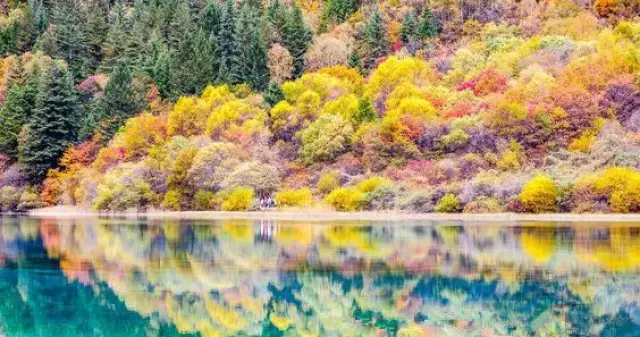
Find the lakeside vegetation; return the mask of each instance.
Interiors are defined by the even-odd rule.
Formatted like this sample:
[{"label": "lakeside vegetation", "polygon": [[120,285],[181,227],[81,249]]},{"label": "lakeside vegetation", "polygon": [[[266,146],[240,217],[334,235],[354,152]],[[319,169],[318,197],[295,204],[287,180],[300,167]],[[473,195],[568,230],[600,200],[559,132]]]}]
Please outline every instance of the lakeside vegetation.
[{"label": "lakeside vegetation", "polygon": [[73,0],[8,2],[0,22],[0,45],[3,106],[0,110],[0,210],[7,211],[65,204],[105,210],[147,209],[184,210],[252,210],[261,196],[273,196],[280,208],[332,208],[339,211],[378,210],[405,210],[415,212],[640,212],[640,0],[450,1],[446,0],[361,2],[353,0],[301,1],[195,1],[177,0],[127,1]]}]

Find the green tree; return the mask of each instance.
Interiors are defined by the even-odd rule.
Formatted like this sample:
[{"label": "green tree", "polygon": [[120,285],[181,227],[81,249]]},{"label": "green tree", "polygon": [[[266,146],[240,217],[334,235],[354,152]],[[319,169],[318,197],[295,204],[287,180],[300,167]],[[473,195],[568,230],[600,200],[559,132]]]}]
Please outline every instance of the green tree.
[{"label": "green tree", "polygon": [[112,15],[110,16],[108,24],[109,28],[105,39],[103,45],[104,58],[101,66],[102,70],[108,73],[112,72],[118,62],[124,55],[125,44],[123,43],[127,38],[127,31],[126,27],[127,25],[124,8],[122,0],[117,0],[114,7]]},{"label": "green tree", "polygon": [[376,8],[365,24],[365,41],[368,47],[368,56],[366,64],[368,68],[372,67],[376,60],[387,55],[388,51],[388,46],[389,44],[386,37],[386,28],[381,14],[377,8]]},{"label": "green tree", "polygon": [[69,69],[75,80],[79,80],[85,78],[95,71],[96,61],[91,51],[91,42],[87,25],[88,17],[87,13],[80,0],[61,0],[53,3],[51,19],[51,24],[53,27],[53,34],[54,48],[52,56],[63,59],[68,63]]},{"label": "green tree", "polygon": [[218,82],[233,84],[238,83],[236,78],[237,74],[236,30],[234,0],[227,0],[225,10],[223,11],[218,39],[217,59],[219,60]]},{"label": "green tree", "polygon": [[45,177],[48,170],[57,166],[58,160],[69,145],[76,140],[77,126],[77,101],[71,76],[67,69],[53,62],[50,67],[42,74],[34,108],[29,117],[26,132],[19,148],[19,160],[28,178],[34,182],[39,182]]},{"label": "green tree", "polygon": [[265,102],[266,102],[271,106],[273,106],[285,99],[284,94],[281,88],[278,84],[278,83],[272,81],[268,84],[267,88],[264,92],[263,95]]},{"label": "green tree", "polygon": [[174,94],[173,90],[172,73],[172,59],[170,54],[167,50],[162,50],[155,61],[151,72],[152,74],[151,76],[155,83],[162,97],[167,98],[171,98]]},{"label": "green tree", "polygon": [[290,11],[283,29],[283,38],[285,46],[289,51],[293,59],[293,78],[297,78],[301,76],[305,67],[305,59],[304,57],[312,38],[312,34],[305,24],[303,18],[302,12],[299,6],[294,2],[293,7]]},{"label": "green tree", "polygon": [[408,11],[404,14],[400,35],[401,40],[404,44],[408,43],[417,35],[418,27],[414,14],[410,11]]},{"label": "green tree", "polygon": [[251,43],[251,47],[249,51],[251,58],[251,70],[248,78],[252,88],[257,91],[262,91],[266,89],[270,79],[270,75],[268,65],[268,58],[267,49],[258,28],[254,28],[253,31]]},{"label": "green tree", "polygon": [[207,4],[201,16],[200,21],[201,28],[207,33],[212,35],[217,36],[220,29],[221,24],[222,10],[220,6],[217,2]]},{"label": "green tree", "polygon": [[124,61],[119,61],[116,67],[112,73],[109,81],[105,88],[103,97],[97,101],[93,111],[95,120],[98,121],[98,132],[102,134],[105,141],[109,140],[125,122],[129,118],[133,116],[140,106],[140,99],[134,90],[132,84],[132,76],[128,67]]},{"label": "green tree", "polygon": [[26,103],[24,87],[16,85],[14,85],[9,88],[4,104],[0,110],[0,125],[3,125],[0,129],[0,152],[5,154],[14,159],[17,159],[18,150],[17,152],[19,134],[30,112]]},{"label": "green tree", "polygon": [[348,61],[348,66],[357,70],[358,70],[361,74],[363,69],[362,58],[358,50],[354,50],[349,54]]},{"label": "green tree", "polygon": [[174,60],[171,79],[173,87],[181,94],[197,94],[201,92],[207,84],[214,83],[218,69],[215,57],[215,38],[203,30],[199,30],[185,36],[181,46],[174,54]]},{"label": "green tree", "polygon": [[424,39],[435,37],[438,33],[438,24],[437,20],[433,16],[430,7],[426,6],[423,11],[422,17],[419,25],[418,32],[419,36]]},{"label": "green tree", "polygon": [[365,98],[359,99],[359,106],[358,111],[356,116],[354,116],[356,121],[359,123],[370,122],[376,120],[376,113],[372,104],[370,100]]}]

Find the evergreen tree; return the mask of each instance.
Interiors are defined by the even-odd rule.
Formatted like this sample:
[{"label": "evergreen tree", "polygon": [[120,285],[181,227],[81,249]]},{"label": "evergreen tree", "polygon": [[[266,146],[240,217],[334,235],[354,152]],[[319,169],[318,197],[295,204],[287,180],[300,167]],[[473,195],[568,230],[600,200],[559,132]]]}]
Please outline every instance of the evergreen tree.
[{"label": "evergreen tree", "polygon": [[412,12],[410,11],[405,13],[402,24],[400,35],[401,41],[405,44],[409,43],[417,34],[418,27],[414,16]]},{"label": "evergreen tree", "polygon": [[103,45],[104,58],[101,66],[102,70],[108,73],[112,72],[119,60],[123,58],[124,54],[124,42],[127,37],[127,24],[122,0],[116,0],[113,12],[109,19],[109,29]]},{"label": "evergreen tree", "polygon": [[388,42],[386,36],[386,30],[382,16],[378,9],[376,8],[366,23],[365,28],[365,41],[369,48],[366,63],[367,67],[370,68],[374,65],[376,60],[387,55],[388,51]]},{"label": "evergreen tree", "polygon": [[122,124],[139,109],[141,100],[133,89],[131,72],[125,62],[120,60],[112,73],[104,91],[104,96],[95,103],[96,104],[92,112],[96,121],[98,121],[98,132],[102,134],[105,141],[107,141],[115,134]]},{"label": "evergreen tree", "polygon": [[253,29],[253,32],[250,51],[251,59],[251,70],[249,76],[249,82],[254,91],[262,91],[266,89],[270,79],[270,74],[268,66],[268,55],[266,46],[260,34],[259,28],[257,27]]},{"label": "evergreen tree", "polygon": [[7,80],[6,84],[8,88],[14,85],[21,86],[25,86],[27,79],[26,72],[24,67],[22,57],[16,56],[11,68],[7,76]]},{"label": "evergreen tree", "polygon": [[293,6],[287,18],[283,31],[284,35],[283,37],[285,46],[289,51],[293,59],[293,73],[292,75],[294,79],[301,76],[305,67],[305,61],[304,57],[312,38],[312,33],[306,26],[304,22],[302,12],[299,6],[294,2]]},{"label": "evergreen tree", "polygon": [[207,33],[217,37],[218,33],[220,29],[221,23],[222,10],[217,2],[213,2],[208,4],[205,8],[201,16],[200,21],[201,28]]},{"label": "evergreen tree", "polygon": [[153,66],[152,73],[152,77],[162,97],[167,98],[172,98],[174,93],[173,87],[172,74],[172,61],[170,53],[165,50],[161,50]]},{"label": "evergreen tree", "polygon": [[182,40],[194,29],[191,18],[189,7],[187,3],[183,1],[178,1],[177,8],[173,8],[173,15],[168,24],[167,42],[171,51],[178,48],[182,45]]},{"label": "evergreen tree", "polygon": [[33,182],[39,182],[45,177],[48,170],[57,166],[58,160],[70,144],[76,140],[77,120],[76,98],[72,78],[68,71],[60,65],[54,63],[42,74],[34,108],[30,115],[23,141],[19,147],[19,160],[28,178]]},{"label": "evergreen tree", "polygon": [[222,16],[218,41],[217,58],[219,61],[218,82],[225,83],[234,84],[238,83],[236,78],[237,74],[237,63],[236,42],[235,29],[236,31],[235,20],[235,10],[233,0],[227,0],[226,6]]},{"label": "evergreen tree", "polygon": [[95,70],[101,63],[103,58],[102,49],[109,28],[106,21],[107,13],[107,5],[100,0],[92,2],[87,18],[88,49],[87,52],[90,57],[91,63],[90,67]]},{"label": "evergreen tree", "polygon": [[278,0],[272,0],[269,4],[267,11],[267,20],[275,29],[278,33],[282,36],[287,17],[287,11],[284,5]]},{"label": "evergreen tree", "polygon": [[348,66],[357,70],[358,70],[361,74],[363,69],[362,60],[361,56],[358,50],[354,50],[349,54],[348,61]]},{"label": "evergreen tree", "polygon": [[12,85],[9,89],[3,105],[0,109],[0,134],[0,152],[5,154],[14,159],[17,159],[18,138],[21,130],[27,119],[27,117],[31,112],[25,99],[25,90],[23,86],[17,85]]},{"label": "evergreen tree", "polygon": [[54,51],[53,57],[64,59],[68,65],[69,69],[75,80],[79,80],[85,78],[94,72],[96,63],[91,47],[91,42],[87,24],[88,16],[80,0],[59,0],[54,3],[51,19],[51,23],[53,26]]},{"label": "evergreen tree", "polygon": [[335,24],[339,24],[345,21],[353,14],[358,10],[358,4],[357,0],[328,0],[325,4],[321,21],[321,28],[318,29],[325,32],[329,25]]},{"label": "evergreen tree", "polygon": [[175,60],[174,67],[171,72],[173,74],[172,81],[174,86],[180,94],[199,94],[205,86],[214,82],[217,74],[217,63],[214,57],[215,53],[215,38],[203,30],[199,30],[191,34],[187,35],[178,51],[174,55]]},{"label": "evergreen tree", "polygon": [[438,34],[438,24],[437,20],[433,16],[431,10],[427,5],[423,11],[423,13],[418,30],[418,34],[422,39],[426,39],[434,37]]},{"label": "evergreen tree", "polygon": [[255,22],[252,10],[249,6],[243,5],[240,10],[240,14],[237,21],[235,35],[236,39],[235,44],[235,52],[236,56],[235,65],[232,69],[232,83],[248,83],[251,76],[253,56],[251,53],[252,45],[253,33],[256,29],[257,22]]},{"label": "evergreen tree", "polygon": [[43,32],[46,27],[45,17],[44,12],[44,8],[42,4],[42,0],[28,0],[23,8],[24,10],[23,20],[19,23],[19,27],[17,39],[18,47],[19,51],[24,52],[31,50],[36,42],[38,37]]},{"label": "evergreen tree", "polygon": [[280,86],[275,82],[270,82],[268,85],[267,89],[263,92],[263,97],[266,103],[267,103],[271,106],[272,106],[285,99],[284,94]]},{"label": "evergreen tree", "polygon": [[355,118],[358,123],[370,122],[375,120],[376,114],[372,104],[370,100],[365,98],[361,98],[359,102],[359,106],[358,113]]},{"label": "evergreen tree", "polygon": [[144,68],[145,58],[148,52],[147,49],[147,39],[150,34],[149,20],[148,15],[149,11],[148,7],[143,0],[136,0],[134,5],[132,18],[131,31],[126,34],[126,39],[123,52],[123,56],[129,66],[133,71],[136,74],[144,73]]}]

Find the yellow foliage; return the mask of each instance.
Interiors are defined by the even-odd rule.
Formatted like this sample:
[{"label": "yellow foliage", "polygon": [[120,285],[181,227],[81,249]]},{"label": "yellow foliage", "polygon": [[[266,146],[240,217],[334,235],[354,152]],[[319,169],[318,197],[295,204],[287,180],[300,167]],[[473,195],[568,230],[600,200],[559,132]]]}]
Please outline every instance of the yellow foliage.
[{"label": "yellow foliage", "polygon": [[150,148],[163,142],[166,136],[166,128],[164,123],[160,118],[149,113],[143,113],[138,116],[129,119],[118,134],[116,142],[122,144],[125,150],[125,154],[126,158],[136,158],[140,156],[145,155]]},{"label": "yellow foliage", "polygon": [[407,97],[402,100],[397,108],[387,112],[387,117],[398,118],[406,116],[411,116],[416,117],[423,121],[433,120],[437,118],[437,114],[435,109],[432,104],[428,101],[422,98],[416,97]]},{"label": "yellow foliage", "polygon": [[238,187],[229,193],[224,200],[222,204],[222,211],[244,211],[249,209],[253,203],[254,195],[253,189],[245,187]]},{"label": "yellow foliage", "polygon": [[292,189],[284,189],[277,193],[276,192],[275,198],[278,205],[279,206],[299,207],[310,206],[313,201],[311,190],[308,188],[301,188],[296,190]]},{"label": "yellow foliage", "polygon": [[496,164],[498,168],[508,171],[510,170],[513,171],[520,169],[524,160],[524,156],[521,145],[515,141],[511,141],[510,145],[508,149],[502,152],[500,158]]},{"label": "yellow foliage", "polygon": [[388,186],[393,184],[393,181],[383,177],[375,176],[367,179],[363,181],[356,185],[356,189],[364,193],[369,193],[383,186]]},{"label": "yellow foliage", "polygon": [[585,153],[589,152],[590,147],[595,140],[598,133],[605,123],[605,120],[601,118],[596,118],[593,123],[593,127],[586,130],[577,138],[572,141],[568,148],[571,151],[577,151]]},{"label": "yellow foliage", "polygon": [[397,87],[406,82],[414,85],[420,87],[432,84],[436,81],[437,77],[436,73],[429,64],[419,59],[410,57],[400,59],[396,56],[392,56],[382,63],[378,67],[372,74],[369,81],[365,89],[365,94],[373,100],[377,100],[381,96],[385,96]]},{"label": "yellow foliage", "polygon": [[209,117],[207,121],[206,134],[216,138],[221,138],[224,134],[229,134],[235,131],[240,131],[249,134],[254,133],[263,126],[266,118],[266,112],[258,107],[249,104],[240,100],[235,100],[227,103],[214,110]]},{"label": "yellow foliage", "polygon": [[542,264],[548,262],[552,257],[555,254],[556,244],[554,233],[552,230],[544,228],[537,229],[525,230],[521,235],[521,244],[524,251],[538,264]]},{"label": "yellow foliage", "polygon": [[317,183],[317,187],[319,192],[325,194],[330,192],[340,186],[340,173],[337,171],[330,171],[321,175]]},{"label": "yellow foliage", "polygon": [[539,175],[528,182],[524,187],[520,195],[520,199],[525,209],[533,213],[552,212],[557,210],[557,199],[559,192],[556,184],[550,177]]},{"label": "yellow foliage", "polygon": [[269,319],[274,326],[281,331],[285,331],[286,330],[293,324],[293,320],[287,317],[281,316],[275,313],[271,313],[269,316]]},{"label": "yellow foliage", "polygon": [[583,177],[576,186],[579,188],[590,188],[599,196],[607,198],[612,211],[621,213],[636,212],[640,211],[640,171],[632,168],[613,166],[595,174]]},{"label": "yellow foliage", "polygon": [[364,193],[354,188],[343,187],[339,187],[331,192],[325,199],[326,203],[332,206],[339,211],[355,211],[359,210],[363,207],[363,203],[365,198]]}]

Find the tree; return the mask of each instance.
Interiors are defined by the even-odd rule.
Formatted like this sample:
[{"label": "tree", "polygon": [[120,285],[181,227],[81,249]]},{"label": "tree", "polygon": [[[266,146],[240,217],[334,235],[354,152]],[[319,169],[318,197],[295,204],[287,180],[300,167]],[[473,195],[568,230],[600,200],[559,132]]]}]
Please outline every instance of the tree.
[{"label": "tree", "polygon": [[335,159],[341,154],[347,151],[353,131],[352,125],[341,117],[337,115],[327,114],[321,116],[308,127],[300,132],[302,146],[299,153],[302,160],[307,164],[323,161],[330,161]]},{"label": "tree", "polygon": [[227,3],[222,15],[220,30],[218,37],[218,48],[217,57],[219,61],[218,81],[223,83],[236,84],[238,83],[236,78],[237,72],[236,34],[234,0],[227,0]]},{"label": "tree", "polygon": [[109,73],[115,68],[119,60],[124,54],[124,42],[127,38],[126,33],[126,26],[127,24],[123,4],[121,0],[117,0],[115,4],[112,15],[110,16],[108,24],[109,28],[103,44],[103,48],[104,58],[102,62],[101,69]]},{"label": "tree", "polygon": [[124,61],[119,61],[111,76],[109,81],[105,88],[104,95],[100,100],[96,102],[94,113],[95,118],[98,122],[98,130],[103,136],[103,140],[108,141],[118,130],[125,122],[128,118],[133,116],[140,106],[140,99],[137,95],[132,86],[132,76],[128,67]]},{"label": "tree", "polygon": [[268,52],[268,66],[270,74],[271,79],[277,83],[281,85],[285,81],[291,77],[293,69],[293,60],[288,50],[277,43],[272,45]]},{"label": "tree", "polygon": [[370,122],[375,120],[376,114],[372,104],[370,100],[365,98],[361,98],[359,102],[358,112],[354,119],[359,123]]},{"label": "tree", "polygon": [[52,56],[63,59],[67,62],[69,69],[76,81],[85,78],[94,72],[97,61],[92,53],[91,44],[87,23],[88,19],[87,13],[82,4],[79,0],[61,0],[55,2],[52,10],[51,21],[54,33],[53,37],[55,45]]},{"label": "tree", "polygon": [[382,16],[378,9],[376,8],[368,20],[365,25],[365,40],[368,46],[368,56],[366,66],[370,68],[374,65],[376,60],[387,55],[388,51],[388,46],[389,44],[386,37],[386,30]]},{"label": "tree", "polygon": [[348,66],[357,70],[358,70],[361,74],[363,69],[362,60],[361,56],[358,50],[354,50],[349,54],[348,61]]},{"label": "tree", "polygon": [[418,33],[421,38],[426,39],[434,37],[438,34],[438,25],[437,21],[433,16],[430,9],[427,5],[424,9],[422,17],[418,29]]},{"label": "tree", "polygon": [[248,83],[251,76],[252,68],[253,55],[251,54],[253,34],[256,29],[257,23],[254,18],[253,12],[249,6],[245,4],[240,8],[240,14],[236,23],[235,32],[235,55],[236,53],[235,65],[232,69],[231,75],[233,83]]},{"label": "tree", "polygon": [[273,106],[284,99],[284,94],[281,88],[278,84],[278,83],[271,81],[273,82],[270,82],[267,88],[263,94],[264,100],[271,106]]},{"label": "tree", "polygon": [[413,12],[407,11],[404,16],[401,29],[400,36],[401,41],[405,44],[409,43],[417,34],[418,30],[418,26],[414,16]]},{"label": "tree", "polygon": [[172,75],[172,60],[170,55],[168,51],[164,50],[159,53],[159,54],[154,64],[153,65],[151,77],[152,77],[162,97],[169,98],[173,96],[174,92],[173,88]]},{"label": "tree", "polygon": [[200,21],[201,28],[207,33],[212,35],[217,36],[220,30],[222,15],[222,10],[220,6],[216,1],[211,3],[207,4],[201,16]]},{"label": "tree", "polygon": [[290,11],[283,29],[283,38],[285,46],[289,51],[293,60],[293,78],[297,78],[301,76],[305,68],[305,59],[304,57],[312,38],[312,34],[305,24],[300,7],[294,2],[293,7]]},{"label": "tree", "polygon": [[342,41],[328,34],[324,34],[317,37],[314,42],[310,47],[306,55],[307,64],[308,70],[316,71],[320,69],[338,65],[342,65],[346,64],[349,57],[347,45]]},{"label": "tree", "polygon": [[218,71],[218,65],[215,56],[216,45],[214,37],[208,34],[203,30],[198,30],[185,36],[180,47],[174,54],[174,59],[171,79],[173,87],[179,94],[197,94],[201,92],[206,85],[214,82]]},{"label": "tree", "polygon": [[270,80],[270,74],[268,64],[268,57],[266,47],[258,29],[256,27],[253,31],[251,43],[251,47],[249,51],[251,64],[251,70],[249,74],[249,82],[253,90],[260,91],[265,90]]},{"label": "tree", "polygon": [[4,104],[0,110],[0,125],[3,125],[0,129],[0,152],[5,154],[14,159],[17,159],[18,136],[30,113],[31,112],[25,99],[25,90],[23,86],[13,85],[9,89]]},{"label": "tree", "polygon": [[48,170],[57,166],[58,160],[70,144],[76,140],[77,126],[77,103],[72,80],[68,70],[54,62],[42,75],[38,92],[36,98],[35,107],[30,116],[24,140],[20,145],[19,162],[23,167],[28,178],[34,182],[39,182],[45,177]]}]

